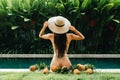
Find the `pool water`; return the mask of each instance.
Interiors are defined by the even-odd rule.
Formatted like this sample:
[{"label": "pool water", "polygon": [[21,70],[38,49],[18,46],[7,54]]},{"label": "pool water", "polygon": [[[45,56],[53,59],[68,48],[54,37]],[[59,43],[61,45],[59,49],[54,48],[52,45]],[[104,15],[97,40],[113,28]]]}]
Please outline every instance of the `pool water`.
[{"label": "pool water", "polygon": [[[35,58],[26,58],[28,59],[19,58],[15,59],[17,58],[11,58],[9,59],[5,58],[1,58],[0,61],[0,68],[5,68],[3,69],[12,68],[19,68],[17,69],[22,68],[29,68],[30,65],[43,63],[43,62],[48,65],[50,65],[51,59],[52,58],[46,58],[48,59],[43,58],[45,59],[41,58],[43,59]],[[119,58],[115,59],[117,58],[113,59],[109,59],[109,58],[104,59],[96,58],[98,59],[94,58],[90,58],[88,59],[84,58],[83,60],[83,58],[77,59],[79,58],[75,59],[71,58],[73,59],[70,59],[72,63],[72,64],[76,64],[80,63],[81,64],[85,64],[89,63],[94,65],[96,67],[94,68],[101,69],[101,68],[105,69],[109,68],[110,69],[119,69],[120,67],[120,59]]]}]

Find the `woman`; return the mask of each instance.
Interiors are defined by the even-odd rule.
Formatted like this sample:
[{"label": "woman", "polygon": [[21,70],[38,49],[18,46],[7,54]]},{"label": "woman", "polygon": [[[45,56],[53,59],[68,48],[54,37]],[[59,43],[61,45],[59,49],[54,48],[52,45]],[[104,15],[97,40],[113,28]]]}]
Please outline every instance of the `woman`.
[{"label": "woman", "polygon": [[[71,63],[67,55],[68,49],[71,41],[74,40],[83,40],[85,37],[74,27],[70,24],[69,20],[68,20],[65,18],[61,16],[56,16],[49,19],[49,20],[44,23],[43,27],[40,32],[39,37],[45,39],[49,39],[51,42],[53,47],[54,53],[54,55],[51,62],[50,67],[55,66],[58,68],[61,68],[65,66],[68,68],[70,68],[71,64]],[[45,31],[47,27],[54,33],[52,33],[44,34]],[[66,33],[70,30],[74,32],[75,33]]]}]

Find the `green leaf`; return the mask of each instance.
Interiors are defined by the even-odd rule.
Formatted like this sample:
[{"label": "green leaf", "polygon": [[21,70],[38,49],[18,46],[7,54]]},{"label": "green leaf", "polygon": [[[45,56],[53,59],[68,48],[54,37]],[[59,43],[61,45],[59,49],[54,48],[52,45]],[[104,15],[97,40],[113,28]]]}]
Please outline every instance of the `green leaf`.
[{"label": "green leaf", "polygon": [[79,14],[84,15],[85,15],[85,12]]},{"label": "green leaf", "polygon": [[7,5],[7,0],[0,0],[0,6],[5,9],[6,9]]},{"label": "green leaf", "polygon": [[94,11],[99,12],[98,8],[93,8]]},{"label": "green leaf", "polygon": [[13,10],[18,11],[19,7],[19,4],[21,4],[20,0],[11,0],[11,5],[13,6],[11,6]]},{"label": "green leaf", "polygon": [[6,17],[7,15],[7,11],[4,10],[6,9],[0,9],[0,19],[2,19]]},{"label": "green leaf", "polygon": [[115,22],[118,23],[120,23],[120,20],[115,19],[111,19]]},{"label": "green leaf", "polygon": [[108,21],[114,18],[115,15],[111,15],[108,19]]},{"label": "green leaf", "polygon": [[61,12],[64,12],[65,8],[63,4],[61,3],[57,3],[55,7]]},{"label": "green leaf", "polygon": [[20,27],[18,26],[12,26],[11,29],[14,30]]},{"label": "green leaf", "polygon": [[84,0],[81,6],[82,11],[83,10],[86,9],[91,2],[91,0]]},{"label": "green leaf", "polygon": [[114,7],[114,3],[109,3],[104,6],[103,7],[101,10],[101,11],[105,10],[109,10],[113,8]]},{"label": "green leaf", "polygon": [[75,7],[79,7],[79,0],[71,0],[68,2],[73,3],[71,4]]},{"label": "green leaf", "polygon": [[38,0],[34,0],[32,4],[32,9],[38,8],[39,4],[38,5]]},{"label": "green leaf", "polygon": [[27,22],[31,20],[27,18],[24,18],[24,22]]}]

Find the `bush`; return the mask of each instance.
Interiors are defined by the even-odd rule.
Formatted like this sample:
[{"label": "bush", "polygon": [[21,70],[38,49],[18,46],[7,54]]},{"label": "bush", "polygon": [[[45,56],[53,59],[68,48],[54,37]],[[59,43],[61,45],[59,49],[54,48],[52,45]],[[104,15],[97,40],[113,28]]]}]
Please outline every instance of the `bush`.
[{"label": "bush", "polygon": [[[81,32],[85,35],[85,40],[81,41],[73,41],[70,46],[69,53],[120,53],[120,17],[119,13],[120,9],[120,1],[118,0],[0,0],[0,48],[0,52],[3,54],[7,54],[16,53],[14,54],[23,53],[53,53],[52,46],[48,44],[52,44],[48,41],[44,41],[38,37],[40,31],[42,27],[43,22],[47,20],[49,18],[56,15],[61,15],[69,19],[74,26]],[[47,30],[48,33],[51,30]]]}]

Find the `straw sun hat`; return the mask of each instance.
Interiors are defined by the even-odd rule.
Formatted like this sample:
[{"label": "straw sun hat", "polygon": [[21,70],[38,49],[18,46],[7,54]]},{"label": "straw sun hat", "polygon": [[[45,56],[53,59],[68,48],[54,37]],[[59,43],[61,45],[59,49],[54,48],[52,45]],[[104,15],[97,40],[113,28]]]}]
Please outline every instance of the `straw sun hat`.
[{"label": "straw sun hat", "polygon": [[54,16],[56,17],[52,17],[48,19],[48,28],[53,32],[58,34],[62,34],[68,32],[69,31],[69,27],[71,24],[69,20],[61,16]]}]

